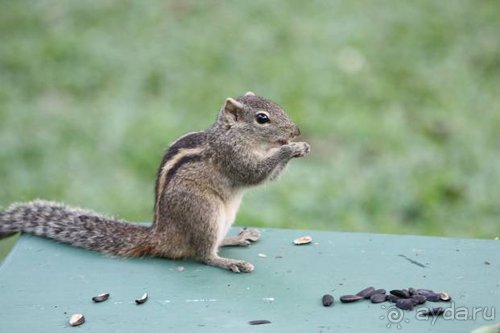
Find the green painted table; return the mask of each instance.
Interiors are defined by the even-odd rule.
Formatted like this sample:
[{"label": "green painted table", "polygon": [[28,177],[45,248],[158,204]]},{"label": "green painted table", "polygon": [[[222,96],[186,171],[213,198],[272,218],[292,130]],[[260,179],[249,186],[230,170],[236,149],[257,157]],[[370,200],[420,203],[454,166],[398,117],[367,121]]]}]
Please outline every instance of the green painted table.
[{"label": "green painted table", "polygon": [[[228,248],[221,250],[224,256],[248,260],[256,265],[255,271],[249,274],[236,274],[193,262],[156,259],[117,259],[32,236],[23,235],[0,268],[0,332],[67,332],[71,330],[95,332],[391,332],[468,332],[480,326],[498,323],[500,314],[500,241],[351,233],[263,229],[262,240],[247,248]],[[451,308],[446,318],[438,318],[435,322],[418,319],[415,311],[396,312],[391,303],[373,304],[367,301],[345,304],[336,301],[334,307],[326,308],[321,305],[321,296],[329,292],[337,298],[344,294],[351,294],[372,285],[378,288],[393,289],[413,287],[447,291],[454,298],[452,303],[427,303],[423,306],[440,304]],[[87,320],[83,326],[72,328],[67,323],[70,314],[82,312]],[[299,246],[293,245],[292,240],[303,235],[312,235],[313,244]],[[94,304],[90,298],[102,292],[111,292],[108,302]],[[133,301],[145,292],[149,292],[149,300],[142,306]],[[247,322],[260,319],[271,320],[270,324],[251,326]]]}]

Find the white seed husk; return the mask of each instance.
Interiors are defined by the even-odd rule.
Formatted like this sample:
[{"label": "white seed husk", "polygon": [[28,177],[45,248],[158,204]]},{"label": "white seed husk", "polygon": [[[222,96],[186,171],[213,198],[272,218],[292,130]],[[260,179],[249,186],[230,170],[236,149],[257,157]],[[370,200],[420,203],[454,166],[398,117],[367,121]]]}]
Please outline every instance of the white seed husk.
[{"label": "white seed husk", "polygon": [[451,299],[451,298],[448,293],[444,292],[440,292],[439,294],[439,298],[443,301],[450,301]]},{"label": "white seed husk", "polygon": [[298,238],[293,241],[294,244],[299,245],[308,244],[312,242],[312,237],[310,236],[303,236]]},{"label": "white seed husk", "polygon": [[146,302],[148,298],[148,294],[146,293],[144,293],[140,298],[135,300],[136,304],[142,304]]},{"label": "white seed husk", "polygon": [[74,314],[70,317],[69,322],[69,324],[72,326],[78,326],[84,323],[85,322],[85,318],[83,314]]}]

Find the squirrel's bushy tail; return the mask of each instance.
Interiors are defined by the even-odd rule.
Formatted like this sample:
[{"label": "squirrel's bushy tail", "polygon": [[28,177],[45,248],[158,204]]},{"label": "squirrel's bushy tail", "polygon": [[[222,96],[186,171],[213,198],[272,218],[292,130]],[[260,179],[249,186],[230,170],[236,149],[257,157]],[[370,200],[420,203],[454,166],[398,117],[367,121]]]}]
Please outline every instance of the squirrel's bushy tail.
[{"label": "squirrel's bushy tail", "polygon": [[60,203],[37,200],[26,203],[14,204],[4,211],[0,212],[0,239],[20,231],[53,239],[76,246],[94,250],[113,255],[124,256],[139,256],[149,254],[147,250],[148,246],[147,242],[149,237],[149,227],[129,223],[101,215],[92,211],[68,207]]}]

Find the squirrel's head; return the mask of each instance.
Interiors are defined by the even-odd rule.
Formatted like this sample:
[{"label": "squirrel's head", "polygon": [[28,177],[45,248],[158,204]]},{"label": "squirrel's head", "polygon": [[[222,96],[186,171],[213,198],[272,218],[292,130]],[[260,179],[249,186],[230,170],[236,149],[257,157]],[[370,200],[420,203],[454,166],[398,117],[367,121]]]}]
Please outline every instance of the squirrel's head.
[{"label": "squirrel's head", "polygon": [[231,98],[227,98],[219,114],[218,122],[222,124],[226,130],[241,133],[245,133],[247,137],[259,143],[275,145],[283,145],[289,143],[289,141],[300,135],[300,130],[290,119],[281,107],[272,101],[262,97],[258,96],[251,92],[247,92],[246,94],[235,99]]}]

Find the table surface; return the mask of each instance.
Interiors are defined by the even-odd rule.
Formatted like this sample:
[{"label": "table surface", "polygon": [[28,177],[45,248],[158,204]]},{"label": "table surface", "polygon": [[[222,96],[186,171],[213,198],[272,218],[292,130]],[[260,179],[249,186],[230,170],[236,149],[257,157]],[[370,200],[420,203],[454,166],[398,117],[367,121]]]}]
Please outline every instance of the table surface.
[{"label": "table surface", "polygon": [[[262,229],[262,240],[246,248],[225,248],[220,251],[223,256],[251,261],[257,267],[251,274],[237,274],[189,261],[172,261],[158,258],[128,259],[111,258],[92,251],[75,248],[37,237],[23,235],[0,268],[0,332],[67,332],[71,330],[95,332],[372,332],[468,332],[482,325],[491,325],[500,322],[500,241],[412,236],[269,229]],[[451,307],[446,318],[425,321],[418,317],[416,310],[398,312],[390,303],[372,304],[368,301],[346,304],[337,301],[342,294],[354,294],[368,286],[389,290],[412,287],[446,291],[454,298],[450,303],[427,303],[423,305]],[[78,328],[68,327],[68,319],[72,313],[84,313],[87,322]],[[311,244],[298,246],[292,244],[293,239],[307,234],[314,238]],[[322,307],[321,296],[327,293],[334,295],[336,301],[333,307]],[[107,291],[112,295],[105,303],[92,303],[91,297]],[[149,301],[139,306],[133,301],[145,292],[149,294]],[[270,324],[251,326],[248,321],[269,320]]]}]

